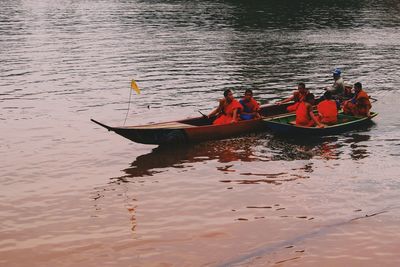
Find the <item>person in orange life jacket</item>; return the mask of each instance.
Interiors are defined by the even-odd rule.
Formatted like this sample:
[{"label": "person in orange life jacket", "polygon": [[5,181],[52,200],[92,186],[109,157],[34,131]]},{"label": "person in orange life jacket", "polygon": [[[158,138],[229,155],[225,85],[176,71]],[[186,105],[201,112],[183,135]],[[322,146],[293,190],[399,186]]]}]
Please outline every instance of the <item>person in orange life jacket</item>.
[{"label": "person in orange life jacket", "polygon": [[320,102],[317,106],[317,110],[319,114],[318,117],[319,122],[321,123],[330,125],[336,123],[337,121],[338,110],[336,101],[332,99],[332,94],[330,91],[326,91],[324,94],[323,98],[324,100]]},{"label": "person in orange life jacket", "polygon": [[255,118],[260,118],[260,114],[258,113],[260,108],[260,106],[258,102],[253,98],[253,93],[251,89],[246,89],[244,96],[239,102],[242,105],[243,109],[240,114],[240,118],[243,120],[249,120]]},{"label": "person in orange life jacket", "polygon": [[290,112],[296,111],[297,108],[300,102],[304,100],[306,95],[310,93],[309,92],[306,88],[305,84],[301,82],[301,83],[298,84],[298,90],[294,92],[292,96],[284,100],[277,102],[276,104],[280,105],[281,104],[286,103],[290,101],[294,101],[295,102],[294,104],[287,107],[287,111]]},{"label": "person in orange life jacket", "polygon": [[241,104],[236,100],[234,98],[232,91],[228,89],[224,91],[224,98],[219,100],[219,106],[208,115],[208,118],[213,117],[211,116],[217,115],[217,117],[214,121],[213,124],[215,125],[219,125],[233,123],[238,121],[238,115],[242,109],[243,109]]},{"label": "person in orange life jacket", "polygon": [[362,89],[362,83],[358,82],[354,84],[354,89],[355,93],[352,99],[349,100],[344,102],[343,108],[343,112],[346,114],[351,114],[355,116],[370,116],[370,110],[372,106],[370,102],[368,94]]},{"label": "person in orange life jacket", "polygon": [[318,120],[317,116],[314,115],[313,108],[314,100],[315,102],[314,95],[310,93],[306,95],[304,100],[300,102],[296,111],[296,125],[301,126],[312,127],[316,125],[320,128],[324,128],[324,124],[320,123]]}]

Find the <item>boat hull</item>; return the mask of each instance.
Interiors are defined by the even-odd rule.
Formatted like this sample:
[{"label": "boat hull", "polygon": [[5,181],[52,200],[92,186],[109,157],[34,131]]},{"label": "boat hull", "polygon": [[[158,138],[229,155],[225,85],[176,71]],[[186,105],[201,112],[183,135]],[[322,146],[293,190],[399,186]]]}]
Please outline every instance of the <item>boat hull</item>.
[{"label": "boat hull", "polygon": [[132,141],[137,143],[148,144],[156,144],[156,145],[176,143],[188,143],[188,138],[184,130],[180,129],[134,129],[118,128],[114,128],[112,131]]},{"label": "boat hull", "polygon": [[334,135],[353,130],[358,129],[361,127],[371,124],[371,119],[378,115],[377,113],[371,113],[371,117],[358,117],[342,114],[338,114],[338,123],[334,125],[328,126],[324,128],[310,127],[304,127],[291,124],[290,122],[295,121],[295,115],[282,116],[275,118],[264,119],[264,122],[268,128],[273,132],[281,135],[304,136],[315,136]]},{"label": "boat hull", "polygon": [[[93,122],[130,140],[137,143],[159,145],[174,144],[195,143],[210,140],[222,139],[249,133],[266,130],[267,128],[262,118],[258,119],[248,120],[230,124],[220,125],[213,125],[209,118],[202,117],[196,117],[177,121],[165,122],[146,125],[117,127],[112,127],[104,124],[92,119]],[[261,107],[260,114],[265,118],[282,114],[287,113],[286,108],[289,105],[265,105]]]},{"label": "boat hull", "polygon": [[254,119],[256,120],[240,121],[236,123],[221,125],[213,125],[196,127],[185,129],[185,133],[189,142],[200,142],[209,140],[222,139],[253,132],[262,131],[267,129],[266,125],[263,123],[262,119]]}]

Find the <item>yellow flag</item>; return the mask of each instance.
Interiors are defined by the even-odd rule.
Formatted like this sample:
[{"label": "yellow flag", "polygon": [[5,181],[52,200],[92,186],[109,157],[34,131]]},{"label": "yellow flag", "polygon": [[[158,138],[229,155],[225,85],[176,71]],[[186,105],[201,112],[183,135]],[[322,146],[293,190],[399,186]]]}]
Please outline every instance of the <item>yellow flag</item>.
[{"label": "yellow flag", "polygon": [[135,80],[132,79],[131,84],[131,88],[138,94],[140,94],[140,89],[136,83]]}]

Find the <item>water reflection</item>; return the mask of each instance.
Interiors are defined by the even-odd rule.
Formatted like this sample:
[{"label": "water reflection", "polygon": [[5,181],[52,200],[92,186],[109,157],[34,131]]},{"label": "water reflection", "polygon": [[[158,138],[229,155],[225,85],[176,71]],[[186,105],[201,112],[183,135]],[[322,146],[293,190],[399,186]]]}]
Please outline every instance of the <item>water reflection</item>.
[{"label": "water reflection", "polygon": [[[171,168],[192,168],[194,163],[215,161],[224,165],[217,165],[216,169],[224,173],[231,172],[235,172],[234,167],[238,162],[270,162],[281,161],[310,160],[314,157],[325,160],[339,160],[343,154],[350,149],[352,156],[355,160],[367,157],[369,153],[366,145],[360,143],[368,140],[369,135],[355,134],[345,137],[332,136],[330,137],[316,137],[299,139],[297,138],[287,138],[272,136],[267,133],[250,136],[225,140],[207,142],[185,146],[173,147],[165,147],[163,146],[153,149],[150,153],[139,156],[131,163],[129,167],[122,171],[126,174],[115,179],[120,182],[128,182],[129,178],[138,177],[153,176],[167,171]],[[302,170],[305,172],[313,172],[312,163],[307,163]],[[264,175],[250,172],[241,172],[240,175],[251,175],[255,176]],[[272,173],[267,175],[273,176],[277,173]]]},{"label": "water reflection", "polygon": [[121,199],[127,212],[131,226],[131,231],[135,233],[135,229],[137,226],[137,221],[136,214],[138,206],[138,197],[136,192],[130,192],[130,187],[126,184],[120,184],[122,183],[112,181],[106,185],[102,186],[95,187],[93,191],[90,196],[93,201],[93,214],[91,214],[91,217],[96,218],[106,217],[113,211],[110,211],[111,207],[107,204],[107,197],[116,198]]},{"label": "water reflection", "polygon": [[[160,146],[154,149],[149,153],[137,157],[124,172],[123,176],[110,178],[111,182],[103,188],[97,188],[93,198],[96,203],[95,207],[100,208],[104,195],[108,193],[121,195],[121,189],[126,199],[125,204],[130,217],[131,231],[136,232],[137,220],[136,216],[138,192],[133,191],[129,193],[131,187],[148,185],[150,190],[159,190],[159,183],[178,182],[182,187],[180,192],[177,186],[173,188],[185,196],[187,188],[186,182],[192,185],[192,181],[187,180],[185,175],[177,177],[175,172],[171,175],[166,172],[176,169],[180,174],[180,169],[203,171],[203,164],[198,165],[198,163],[205,163],[212,168],[204,173],[205,178],[215,177],[217,172],[217,179],[210,179],[215,183],[225,184],[227,189],[235,191],[237,186],[259,185],[256,190],[260,190],[264,184],[278,186],[284,183],[300,182],[305,179],[309,179],[314,171],[324,165],[322,162],[333,160],[338,160],[350,154],[352,159],[358,161],[370,155],[367,143],[371,137],[363,132],[354,132],[346,135],[323,137],[315,137],[302,139],[277,137],[267,133],[263,133],[231,139],[207,142],[185,146],[173,147]],[[149,176],[163,177],[164,181],[152,179],[148,184],[145,178]],[[160,194],[170,194],[169,189],[163,189]],[[202,180],[196,181],[204,186]],[[218,176],[221,171],[224,176]]]},{"label": "water reflection", "polygon": [[329,137],[306,137],[299,139],[300,138],[282,137],[276,137],[272,138],[269,142],[269,147],[276,152],[271,159],[276,161],[283,160],[309,160],[316,156],[324,159],[329,160],[339,159],[342,152],[340,149],[343,145],[339,140],[338,136],[333,136]]},{"label": "water reflection", "polygon": [[130,167],[123,170],[127,175],[120,178],[136,177],[151,176],[166,171],[168,167],[177,168],[184,168],[185,164],[216,160],[221,163],[228,163],[236,161],[250,162],[256,160],[262,160],[262,158],[256,156],[257,144],[261,142],[257,137],[247,137],[243,138],[240,138],[225,140],[206,142],[199,144],[172,147],[168,146],[161,146],[154,149],[148,154],[142,155],[138,157],[131,163]]},{"label": "water reflection", "polygon": [[350,144],[350,155],[353,160],[360,160],[365,158],[369,156],[371,154],[368,150],[368,145],[362,142],[365,142],[369,140],[370,140],[370,135],[362,134],[352,134],[349,138],[344,141],[349,144]]},{"label": "water reflection", "polygon": [[[191,262],[195,265],[209,265],[208,248],[194,235],[213,228],[214,221],[226,222],[232,219],[275,216],[316,215],[323,221],[330,221],[354,209],[396,204],[399,186],[397,182],[399,150],[398,120],[395,111],[400,73],[399,1],[389,0],[338,1],[316,0],[302,1],[288,0],[220,1],[156,0],[126,1],[19,1],[3,0],[0,12],[0,62],[0,102],[3,124],[10,130],[2,134],[2,197],[4,201],[0,216],[7,219],[0,235],[7,237],[2,242],[0,261],[6,266],[41,265],[53,266],[63,261],[64,265],[94,265],[111,257],[115,264],[123,266],[134,257],[138,266],[156,265],[159,260],[175,266],[182,259],[196,255],[204,259]],[[374,105],[382,115],[379,131],[359,132],[332,138],[300,142],[282,139],[265,134],[180,148],[159,148],[137,158],[125,158],[137,146],[107,136],[104,132],[93,131],[87,120],[93,115],[111,122],[120,122],[125,116],[128,98],[129,81],[133,78],[139,81],[144,94],[133,98],[132,121],[143,123],[147,118],[156,121],[179,118],[187,111],[202,108],[208,111],[227,86],[253,86],[260,101],[286,96],[299,80],[305,81],[311,88],[331,81],[330,70],[334,64],[344,69],[346,81],[360,80],[380,101]],[[205,240],[227,250],[218,253],[218,261],[256,245],[251,238],[260,235],[260,242],[279,238],[270,234],[288,232],[289,226],[300,227],[290,219],[280,219],[277,227],[241,229],[238,240],[227,228],[225,237]],[[137,242],[126,244],[126,227],[145,237]],[[257,207],[273,207],[280,203],[279,209],[287,208],[287,213],[258,213]],[[88,187],[104,183],[89,195],[93,210],[88,214]],[[355,166],[356,172],[340,177],[333,170],[347,170]],[[247,245],[232,252],[230,244],[237,240]],[[382,229],[391,229],[395,222],[384,220]],[[193,218],[200,227],[185,228]],[[334,179],[312,179],[325,174]],[[360,239],[353,240],[360,245],[370,245]],[[311,186],[291,186],[305,182]],[[160,243],[151,242],[159,234]],[[170,259],[159,257],[171,253]],[[385,236],[375,240],[391,240]],[[121,179],[106,178],[123,175]],[[236,212],[224,212],[232,207]],[[386,255],[381,247],[377,252]]]}]

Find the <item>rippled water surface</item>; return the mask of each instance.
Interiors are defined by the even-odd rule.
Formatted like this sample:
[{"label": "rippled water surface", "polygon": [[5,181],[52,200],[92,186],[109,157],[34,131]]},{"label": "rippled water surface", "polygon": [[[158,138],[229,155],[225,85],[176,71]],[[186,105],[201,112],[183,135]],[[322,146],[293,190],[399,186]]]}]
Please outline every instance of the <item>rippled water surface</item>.
[{"label": "rippled water surface", "polygon": [[[0,171],[0,266],[309,266],[400,266],[400,242],[400,179],[400,138],[398,108],[400,76],[400,5],[398,1],[272,1],[152,1],[2,0],[0,12]],[[378,100],[372,107],[379,115],[369,127],[340,135],[302,140],[274,136],[267,132],[182,147],[158,147],[133,143],[90,122],[92,117],[112,125],[123,125],[128,105],[131,79],[135,79],[143,92],[139,95],[134,94],[126,123],[134,125],[197,116],[199,110],[207,112],[214,108],[224,89],[233,88],[238,98],[245,88],[252,88],[261,103],[271,103],[289,95],[299,81],[304,81],[316,95],[331,82],[331,70],[336,67],[342,68],[345,80],[350,83],[361,81],[369,94]]]}]

